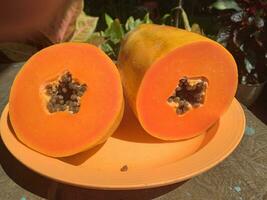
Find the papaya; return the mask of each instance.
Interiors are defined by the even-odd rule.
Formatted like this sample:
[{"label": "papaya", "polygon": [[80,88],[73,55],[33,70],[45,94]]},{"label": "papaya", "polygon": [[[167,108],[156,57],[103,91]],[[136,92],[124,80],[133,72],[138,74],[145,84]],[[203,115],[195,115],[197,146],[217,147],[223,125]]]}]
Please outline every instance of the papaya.
[{"label": "papaya", "polygon": [[18,139],[27,146],[36,151],[51,157],[63,157],[73,155],[93,147],[105,141],[115,130],[118,126],[123,116],[124,104],[122,87],[119,72],[112,60],[107,56],[98,48],[88,44],[76,43],[63,43],[50,46],[38,52],[27,61],[17,75],[12,85],[9,100],[9,117],[15,133]]},{"label": "papaya", "polygon": [[234,97],[237,86],[237,67],[234,59],[230,53],[222,46],[216,42],[198,34],[173,27],[162,25],[145,24],[128,33],[122,43],[119,54],[118,61],[118,67],[120,72],[125,93],[131,107],[143,128],[147,132],[153,136],[163,140],[181,140],[191,138],[202,133],[217,121],[230,105]]}]

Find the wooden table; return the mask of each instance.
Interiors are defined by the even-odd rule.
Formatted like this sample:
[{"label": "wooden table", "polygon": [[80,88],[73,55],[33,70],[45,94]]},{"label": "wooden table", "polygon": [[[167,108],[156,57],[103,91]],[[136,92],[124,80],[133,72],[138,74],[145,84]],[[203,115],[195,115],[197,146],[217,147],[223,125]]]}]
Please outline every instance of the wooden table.
[{"label": "wooden table", "polygon": [[[27,168],[15,159],[6,148],[0,139],[0,200],[33,200],[37,199],[76,200],[96,200],[100,199],[131,200],[155,199],[160,200],[232,200],[267,200],[267,126],[258,119],[248,110],[244,108],[247,121],[247,125],[245,135],[237,149],[225,160],[214,168],[203,174],[182,183],[151,189],[131,191],[108,191],[88,189],[83,189],[67,185],[61,184],[37,174]],[[10,87],[15,76],[23,63],[15,63],[7,65],[0,64],[0,114],[8,100]]]}]

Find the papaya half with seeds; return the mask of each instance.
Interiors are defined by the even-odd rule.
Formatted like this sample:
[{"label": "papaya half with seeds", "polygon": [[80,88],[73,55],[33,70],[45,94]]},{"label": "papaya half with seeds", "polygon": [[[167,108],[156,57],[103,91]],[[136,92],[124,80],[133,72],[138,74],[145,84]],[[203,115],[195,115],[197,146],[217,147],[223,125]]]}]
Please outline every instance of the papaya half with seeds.
[{"label": "papaya half with seeds", "polygon": [[118,60],[118,65],[121,76],[124,89],[130,105],[143,128],[150,134],[155,137],[165,140],[178,140],[191,138],[203,132],[216,122],[227,109],[230,105],[234,97],[237,86],[237,67],[234,59],[230,53],[223,47],[219,44],[201,35],[172,27],[167,26],[146,24],[140,26],[128,34],[122,43]]},{"label": "papaya half with seeds", "polygon": [[16,77],[11,89],[9,101],[9,114],[11,123],[18,139],[27,146],[43,154],[53,157],[63,157],[73,155],[88,149],[96,145],[105,141],[115,130],[118,126],[123,116],[124,103],[122,87],[119,73],[112,60],[97,48],[89,44],[73,43],[62,43],[45,48],[31,57],[24,65]]}]

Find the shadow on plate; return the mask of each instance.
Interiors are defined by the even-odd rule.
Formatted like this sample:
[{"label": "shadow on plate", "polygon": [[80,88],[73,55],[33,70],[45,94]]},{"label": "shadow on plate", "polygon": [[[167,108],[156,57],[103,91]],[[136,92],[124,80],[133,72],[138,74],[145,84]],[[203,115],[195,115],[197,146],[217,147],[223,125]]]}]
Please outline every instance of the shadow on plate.
[{"label": "shadow on plate", "polygon": [[199,150],[205,146],[210,142],[217,132],[218,128],[219,128],[220,120],[217,121],[217,122],[207,129],[207,132],[206,130],[205,136],[198,150]]},{"label": "shadow on plate", "polygon": [[132,111],[129,106],[127,102],[126,101],[125,107],[124,116],[121,122],[119,127],[116,131],[111,137],[116,138],[122,140],[139,143],[164,143],[169,142],[167,143],[173,142],[177,142],[175,141],[167,141],[161,140],[157,138],[151,136],[143,129]]},{"label": "shadow on plate", "polygon": [[57,158],[60,160],[69,164],[71,164],[77,166],[81,165],[83,163],[92,156],[99,150],[101,149],[101,147],[106,143],[101,143],[103,144],[100,144],[94,147],[93,148],[83,152],[76,154],[75,155],[61,158]]},{"label": "shadow on plate", "polygon": [[12,125],[10,119],[9,113],[8,112],[7,121],[8,127],[11,132],[16,139],[20,142],[20,141],[17,137],[17,135],[16,135]]}]

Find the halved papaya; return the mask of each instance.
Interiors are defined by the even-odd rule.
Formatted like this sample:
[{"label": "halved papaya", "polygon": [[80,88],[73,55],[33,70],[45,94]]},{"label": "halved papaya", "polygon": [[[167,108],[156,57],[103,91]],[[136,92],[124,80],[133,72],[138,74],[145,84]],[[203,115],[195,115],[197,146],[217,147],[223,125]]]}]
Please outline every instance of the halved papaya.
[{"label": "halved papaya", "polygon": [[88,44],[74,43],[62,43],[45,48],[31,57],[25,64],[16,77],[11,89],[9,101],[9,110],[10,120],[18,139],[27,146],[43,154],[54,157],[62,157],[72,155],[88,149],[106,140],[115,130],[118,126],[122,118],[124,106],[123,94],[119,72],[109,57],[96,47]]},{"label": "halved papaya", "polygon": [[151,135],[164,140],[174,140],[187,139],[195,136],[201,133],[214,124],[227,109],[233,100],[237,86],[237,67],[235,61],[230,53],[223,47],[217,43],[201,35],[172,27],[167,26],[146,24],[141,26],[129,33],[123,42],[120,51],[118,61],[118,65],[126,95],[132,108],[144,129]]}]

